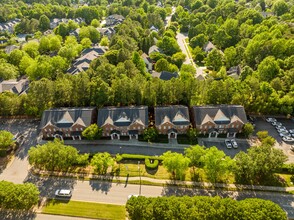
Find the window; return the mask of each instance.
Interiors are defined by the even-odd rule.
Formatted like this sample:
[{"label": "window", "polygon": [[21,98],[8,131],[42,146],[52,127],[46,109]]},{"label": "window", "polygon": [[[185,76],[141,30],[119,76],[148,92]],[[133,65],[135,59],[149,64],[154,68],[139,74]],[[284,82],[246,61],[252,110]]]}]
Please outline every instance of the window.
[{"label": "window", "polygon": [[200,129],[202,129],[202,126],[200,126]]},{"label": "window", "polygon": [[72,128],[68,129],[71,131],[72,131]]},{"label": "window", "polygon": [[236,128],[239,128],[239,125],[236,125]]},{"label": "window", "polygon": [[236,126],[233,124],[232,127],[233,128]]},{"label": "window", "polygon": [[133,129],[136,130],[136,126],[135,125]]},{"label": "window", "polygon": [[111,132],[113,129],[114,128],[110,128]]},{"label": "window", "polygon": [[164,126],[163,129],[166,129],[166,126]]},{"label": "window", "polygon": [[161,129],[161,126],[159,126],[158,129]]},{"label": "window", "polygon": [[76,131],[78,131],[78,128],[76,128]]},{"label": "window", "polygon": [[213,127],[210,125],[209,128],[210,129]]},{"label": "window", "polygon": [[224,126],[223,125],[219,125],[219,128],[224,128]]},{"label": "window", "polygon": [[204,129],[207,129],[207,126],[204,126]]},{"label": "window", "polygon": [[181,129],[185,128],[183,127],[185,126],[180,126]]},{"label": "window", "polygon": [[44,129],[45,132],[47,132],[47,129]]},{"label": "window", "polygon": [[172,128],[170,127],[172,126],[168,126],[168,129]]},{"label": "window", "polygon": [[80,131],[83,131],[83,128],[80,128]]},{"label": "window", "polygon": [[51,131],[51,129],[47,129],[49,130],[50,133]]}]

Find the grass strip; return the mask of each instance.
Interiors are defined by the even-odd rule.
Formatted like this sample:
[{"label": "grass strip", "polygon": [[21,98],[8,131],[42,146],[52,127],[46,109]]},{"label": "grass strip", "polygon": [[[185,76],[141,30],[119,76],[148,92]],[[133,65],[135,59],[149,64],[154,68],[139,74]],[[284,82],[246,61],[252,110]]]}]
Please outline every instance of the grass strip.
[{"label": "grass strip", "polygon": [[109,204],[93,203],[89,202],[73,201],[53,200],[49,200],[46,205],[42,210],[42,213],[47,214],[60,215],[80,217],[100,219],[106,219],[125,220],[126,218],[126,213],[125,206]]}]

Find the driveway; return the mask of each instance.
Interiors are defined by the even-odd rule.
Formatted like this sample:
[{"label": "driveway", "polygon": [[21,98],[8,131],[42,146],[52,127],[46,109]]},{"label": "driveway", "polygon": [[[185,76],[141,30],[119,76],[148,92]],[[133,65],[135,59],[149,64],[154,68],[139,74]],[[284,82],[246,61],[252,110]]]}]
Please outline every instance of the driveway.
[{"label": "driveway", "polygon": [[35,146],[37,143],[36,139],[37,137],[37,129],[39,125],[39,121],[34,120],[20,119],[15,119],[11,120],[0,120],[0,129],[7,130],[14,134],[19,133],[24,136],[23,141],[16,153],[12,162],[9,163],[4,171],[0,175],[0,180],[5,180],[10,181],[16,183],[22,183],[26,177],[28,172],[28,168],[29,164],[27,159],[28,151],[31,146]]},{"label": "driveway", "polygon": [[187,39],[187,34],[185,33],[177,33],[176,37],[178,45],[179,45],[182,52],[182,53],[186,55],[186,58],[184,62],[182,63],[186,64],[189,64],[196,68],[196,66],[193,60],[187,45],[185,39]]}]

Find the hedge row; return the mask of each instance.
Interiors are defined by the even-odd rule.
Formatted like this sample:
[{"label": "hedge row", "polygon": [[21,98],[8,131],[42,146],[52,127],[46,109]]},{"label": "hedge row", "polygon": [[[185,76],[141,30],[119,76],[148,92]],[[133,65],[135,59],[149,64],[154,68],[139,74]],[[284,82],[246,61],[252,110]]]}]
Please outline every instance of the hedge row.
[{"label": "hedge row", "polygon": [[277,171],[280,173],[290,174],[294,174],[294,163],[290,163],[292,164],[283,164],[282,168],[279,170]]},{"label": "hedge row", "polygon": [[146,158],[156,160],[162,161],[163,160],[162,157],[154,156],[139,155],[135,154],[122,154],[121,156],[123,160],[145,160]]},{"label": "hedge row", "polygon": [[[157,159],[153,159],[145,158],[145,166],[149,169],[156,169],[158,167],[159,161]],[[151,161],[152,159],[153,161],[152,162],[154,163],[151,163]]]},{"label": "hedge row", "polygon": [[198,196],[190,197],[186,196],[182,197],[165,197],[149,198],[141,196],[137,197],[133,197],[127,201],[126,208],[129,215],[129,219],[133,220],[152,219],[158,220],[167,219],[188,220],[186,219],[203,220],[209,220],[213,219],[222,220],[228,220],[232,219],[237,220],[262,220],[266,219],[277,220],[286,220],[287,218],[286,214],[281,207],[272,201],[253,198],[237,201],[230,198],[226,198],[203,196]]}]

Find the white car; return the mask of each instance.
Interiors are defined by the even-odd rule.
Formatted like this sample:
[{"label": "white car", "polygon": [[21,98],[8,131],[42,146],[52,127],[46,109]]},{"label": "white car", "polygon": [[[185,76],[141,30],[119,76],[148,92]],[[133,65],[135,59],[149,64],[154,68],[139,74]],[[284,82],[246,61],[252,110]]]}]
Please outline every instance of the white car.
[{"label": "white car", "polygon": [[292,136],[288,133],[283,132],[279,133],[280,138],[281,137],[286,137],[284,136],[290,137]]},{"label": "white car", "polygon": [[275,126],[282,126],[282,123],[278,122],[274,121],[276,122],[272,122],[272,125]]},{"label": "white car", "polygon": [[289,133],[294,134],[294,129],[290,129],[289,132]]},{"label": "white car", "polygon": [[234,148],[238,148],[238,145],[235,139],[233,139],[232,138],[231,143],[233,147]]},{"label": "white car", "polygon": [[132,198],[133,197],[138,197],[140,195],[136,195],[133,194],[129,195],[128,196],[128,200]]},{"label": "white car", "polygon": [[284,129],[277,129],[278,133],[287,133],[288,134],[289,133],[288,130]]},{"label": "white car", "polygon": [[266,121],[271,123],[274,122],[278,121],[274,118],[266,118]]},{"label": "white car", "polygon": [[61,197],[70,198],[72,195],[72,191],[68,189],[60,189],[55,191],[55,196],[57,197]]},{"label": "white car", "polygon": [[232,148],[232,145],[230,140],[228,139],[226,139],[225,142],[227,148],[230,149]]},{"label": "white car", "polygon": [[286,142],[293,142],[294,140],[294,138],[293,137],[285,136],[281,138],[283,139],[282,140]]},{"label": "white car", "polygon": [[278,129],[282,129],[286,130],[286,127],[284,126],[276,126],[277,131]]}]

